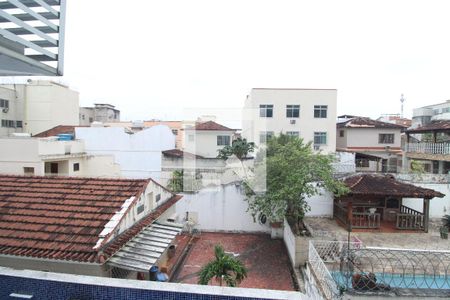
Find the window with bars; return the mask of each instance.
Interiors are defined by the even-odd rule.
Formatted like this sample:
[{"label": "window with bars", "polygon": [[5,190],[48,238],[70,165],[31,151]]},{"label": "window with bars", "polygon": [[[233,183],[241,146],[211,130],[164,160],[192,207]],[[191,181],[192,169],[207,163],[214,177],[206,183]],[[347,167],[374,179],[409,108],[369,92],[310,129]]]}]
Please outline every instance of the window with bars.
[{"label": "window with bars", "polygon": [[260,104],[260,117],[273,117],[273,105]]},{"label": "window with bars", "polygon": [[274,132],[272,131],[263,131],[261,132],[260,133],[260,143],[266,143],[274,134]]},{"label": "window with bars", "polygon": [[314,145],[323,145],[327,144],[327,133],[325,132],[314,132]]},{"label": "window with bars", "polygon": [[226,146],[230,145],[230,136],[220,135],[218,136],[217,137],[217,146]]},{"label": "window with bars", "polygon": [[286,108],[286,117],[289,118],[299,118],[300,106],[301,105],[287,105]]},{"label": "window with bars", "polygon": [[0,108],[9,108],[9,100],[1,99],[0,100]]},{"label": "window with bars", "polygon": [[327,110],[328,106],[326,105],[315,105],[314,108],[314,118],[327,118]]},{"label": "window with bars", "polygon": [[382,144],[393,144],[394,142],[394,134],[379,134],[379,143]]},{"label": "window with bars", "polygon": [[291,136],[299,137],[299,132],[297,131],[288,131],[287,130],[286,135]]}]

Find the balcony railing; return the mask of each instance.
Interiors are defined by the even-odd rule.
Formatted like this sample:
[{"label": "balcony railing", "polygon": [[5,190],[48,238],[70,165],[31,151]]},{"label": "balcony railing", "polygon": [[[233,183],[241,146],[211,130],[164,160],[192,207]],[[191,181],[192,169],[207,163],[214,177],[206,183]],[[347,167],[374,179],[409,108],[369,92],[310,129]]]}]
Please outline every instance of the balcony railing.
[{"label": "balcony railing", "polygon": [[0,2],[0,52],[5,58],[1,61],[0,75],[63,75],[64,41],[65,14],[66,0],[4,0]]},{"label": "balcony railing", "polygon": [[400,213],[397,214],[396,219],[396,227],[399,229],[422,230],[425,228],[425,221],[424,214],[413,209],[402,205],[401,204]]},{"label": "balcony railing", "polygon": [[433,154],[450,155],[450,143],[407,143],[405,146],[405,151],[407,152],[414,153]]}]

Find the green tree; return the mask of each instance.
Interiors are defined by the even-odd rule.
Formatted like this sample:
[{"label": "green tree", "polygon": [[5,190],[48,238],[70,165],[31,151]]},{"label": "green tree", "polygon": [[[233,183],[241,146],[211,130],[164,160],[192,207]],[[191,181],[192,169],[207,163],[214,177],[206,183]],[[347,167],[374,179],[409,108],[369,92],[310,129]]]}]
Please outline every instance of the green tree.
[{"label": "green tree", "polygon": [[167,185],[168,189],[175,193],[182,192],[183,192],[184,188],[183,183],[183,178],[184,174],[183,170],[177,170],[172,173],[172,177],[169,180]]},{"label": "green tree", "polygon": [[334,155],[327,155],[313,151],[311,143],[304,143],[301,138],[281,134],[270,139],[265,150],[265,157],[261,158],[258,152],[256,169],[261,168],[265,169],[266,190],[262,192],[247,192],[247,200],[249,204],[249,209],[255,219],[257,215],[263,214],[272,222],[281,221],[286,218],[294,231],[298,233],[304,229],[303,218],[310,208],[305,199],[321,193],[322,188],[339,196],[346,194],[349,190],[344,184],[333,177],[333,168],[332,164],[335,160]]},{"label": "green tree", "polygon": [[202,268],[199,275],[199,279],[198,283],[203,285],[207,285],[213,277],[214,278],[219,281],[221,287],[224,280],[227,286],[234,287],[241,283],[243,279],[247,277],[247,270],[242,262],[229,255],[225,254],[223,247],[220,245],[215,245],[215,259],[204,266]]},{"label": "green tree", "polygon": [[255,146],[253,142],[249,142],[248,143],[246,139],[238,138],[234,140],[233,139],[232,145],[225,146],[225,147],[219,150],[218,158],[227,160],[230,156],[234,155],[241,161],[246,158],[248,154],[254,151]]}]

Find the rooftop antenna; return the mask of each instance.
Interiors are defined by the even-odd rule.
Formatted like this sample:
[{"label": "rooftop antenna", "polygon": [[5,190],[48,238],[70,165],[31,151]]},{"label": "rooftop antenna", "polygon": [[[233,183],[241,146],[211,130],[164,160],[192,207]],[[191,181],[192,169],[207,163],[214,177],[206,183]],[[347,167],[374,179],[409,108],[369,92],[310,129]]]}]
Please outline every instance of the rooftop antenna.
[{"label": "rooftop antenna", "polygon": [[405,99],[403,94],[401,94],[400,103],[401,101],[401,118],[403,118],[404,106]]}]

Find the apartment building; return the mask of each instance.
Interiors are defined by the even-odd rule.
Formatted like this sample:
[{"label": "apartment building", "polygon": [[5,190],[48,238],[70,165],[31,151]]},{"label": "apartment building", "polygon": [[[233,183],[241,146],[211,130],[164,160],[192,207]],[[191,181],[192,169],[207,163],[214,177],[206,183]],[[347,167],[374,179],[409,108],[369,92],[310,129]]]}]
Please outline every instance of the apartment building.
[{"label": "apartment building", "polygon": [[412,127],[415,128],[431,123],[432,121],[443,120],[450,120],[450,100],[445,100],[447,101],[441,103],[430,105],[425,106],[413,109]]},{"label": "apartment building", "polygon": [[109,104],[105,104],[95,103],[93,107],[80,107],[79,118],[79,125],[85,126],[89,126],[94,121],[103,123],[110,122],[120,122],[120,110],[116,109],[114,105]]},{"label": "apartment building", "polygon": [[312,142],[315,150],[320,150],[326,153],[335,152],[336,146],[336,125],[335,127],[336,113],[337,90],[333,89],[287,89],[253,88],[245,101],[243,112],[242,137],[258,145],[263,144],[272,136],[282,132],[289,135],[298,136],[308,142]]},{"label": "apartment building", "polygon": [[0,132],[0,136],[7,136],[13,133],[28,133],[32,135],[39,133],[61,124],[70,125],[78,125],[79,97],[79,93],[62,84],[51,81],[43,80],[28,80],[24,83],[14,84],[4,84],[0,85],[0,117],[1,121]]}]

